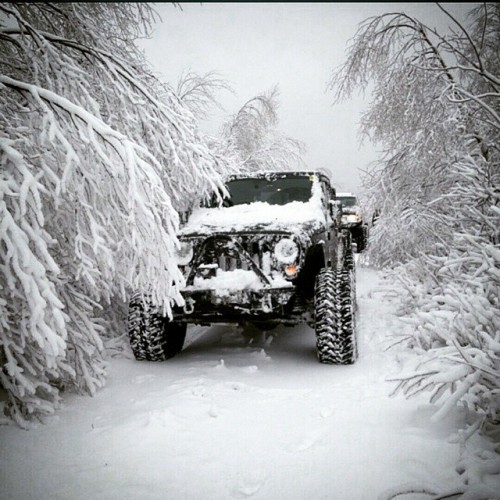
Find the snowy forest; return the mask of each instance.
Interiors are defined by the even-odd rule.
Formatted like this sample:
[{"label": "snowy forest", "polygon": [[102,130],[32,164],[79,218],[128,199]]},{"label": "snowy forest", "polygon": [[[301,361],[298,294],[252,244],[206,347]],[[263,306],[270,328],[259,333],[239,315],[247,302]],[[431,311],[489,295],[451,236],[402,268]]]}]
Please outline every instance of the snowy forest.
[{"label": "snowy forest", "polygon": [[389,14],[366,20],[354,37],[347,61],[333,76],[330,87],[338,99],[346,99],[357,88],[374,83],[372,102],[363,117],[363,133],[383,146],[384,158],[365,178],[365,198],[371,212],[380,212],[380,219],[373,229],[370,244],[370,259],[374,264],[392,269],[393,277],[404,285],[406,296],[402,299],[401,310],[408,327],[395,342],[403,343],[416,354],[414,367],[408,367],[408,375],[400,380],[397,388],[410,397],[420,391],[429,390],[431,402],[439,402],[440,408],[434,418],[438,418],[456,404],[463,404],[477,417],[467,433],[481,427],[494,429],[500,418],[500,329],[499,298],[500,226],[499,85],[500,9],[498,4],[482,5],[469,12],[470,26],[464,26],[438,4],[454,23],[452,34],[443,35],[404,14]]},{"label": "snowy forest", "polygon": [[[232,90],[216,73],[184,73],[175,84],[158,78],[135,42],[158,22],[153,6],[143,3],[4,3],[0,4],[0,120],[0,381],[7,398],[2,411],[24,429],[56,412],[65,393],[94,394],[107,383],[106,343],[112,336],[125,337],[119,329],[132,289],[149,293],[168,315],[171,305],[182,303],[182,279],[174,259],[180,216],[197,201],[223,191],[224,176],[238,172],[298,168],[305,145],[278,132],[279,89],[268,89],[246,101],[221,127],[219,136],[202,134],[198,123],[217,103],[219,93]],[[333,69],[328,87],[336,102],[346,101],[359,89],[370,89],[370,104],[362,118],[362,134],[383,148],[383,157],[364,173],[362,199],[365,213],[379,215],[371,233],[365,262],[385,271],[406,290],[397,312],[406,325],[392,343],[411,352],[403,375],[388,385],[409,398],[425,391],[436,409],[432,419],[441,419],[458,404],[471,414],[462,440],[478,432],[499,440],[500,404],[500,194],[500,74],[500,4],[492,3],[472,8],[464,25],[442,6],[454,29],[444,34],[403,13],[391,13],[367,19],[353,36],[343,66]],[[154,279],[165,272],[168,280]]]}]

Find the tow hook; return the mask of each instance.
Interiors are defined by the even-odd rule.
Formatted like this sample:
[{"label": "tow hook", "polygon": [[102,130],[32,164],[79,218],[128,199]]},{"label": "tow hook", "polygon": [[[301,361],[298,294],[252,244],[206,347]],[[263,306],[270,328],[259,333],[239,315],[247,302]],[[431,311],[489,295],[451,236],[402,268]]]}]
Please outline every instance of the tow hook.
[{"label": "tow hook", "polygon": [[194,310],[194,300],[190,298],[188,298],[185,302],[185,304],[183,310],[185,314],[192,314]]}]

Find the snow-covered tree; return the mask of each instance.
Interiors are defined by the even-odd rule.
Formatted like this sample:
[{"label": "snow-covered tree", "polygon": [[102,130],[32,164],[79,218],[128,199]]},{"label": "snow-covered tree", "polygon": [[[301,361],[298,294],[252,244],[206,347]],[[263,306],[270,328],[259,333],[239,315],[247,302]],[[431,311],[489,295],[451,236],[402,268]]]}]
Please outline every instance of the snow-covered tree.
[{"label": "snow-covered tree", "polygon": [[189,199],[211,193],[220,186],[217,161],[198,132],[194,115],[169,87],[155,78],[133,40],[148,30],[156,15],[149,5],[139,3],[1,3],[0,12],[0,380],[10,399],[5,410],[23,426],[30,419],[52,413],[60,400],[60,389],[66,387],[92,394],[104,383],[105,371],[102,340],[104,325],[99,313],[115,296],[125,299],[130,288],[146,291],[169,312],[171,301],[182,302],[179,290],[182,280],[172,257],[176,246],[177,212]]},{"label": "snow-covered tree", "polygon": [[179,78],[177,82],[176,91],[177,95],[198,119],[207,119],[212,108],[223,109],[220,103],[218,96],[219,92],[224,91],[234,92],[227,81],[215,72],[209,72],[202,75],[190,70],[186,70]]},{"label": "snow-covered tree", "polygon": [[386,157],[365,177],[366,197],[371,208],[381,213],[373,229],[369,248],[371,262],[396,268],[395,273],[405,285],[408,293],[403,310],[410,327],[403,341],[419,354],[416,367],[400,378],[398,387],[410,396],[424,390],[432,391],[431,400],[441,405],[434,418],[439,418],[458,404],[465,406],[477,420],[463,436],[480,427],[485,431],[500,420],[500,303],[500,210],[499,206],[500,166],[500,77],[499,73],[500,9],[499,4],[486,4],[472,9],[466,26],[438,3],[453,25],[449,32],[441,33],[405,13],[391,13],[366,20],[353,38],[346,63],[334,73],[331,84],[338,100],[349,97],[354,90],[373,83],[372,103],[363,118],[363,133],[384,147]]},{"label": "snow-covered tree", "polygon": [[223,135],[227,144],[227,150],[234,152],[239,159],[237,168],[241,171],[270,170],[287,170],[300,168],[303,164],[302,155],[305,148],[300,141],[284,136],[277,131],[276,126],[278,122],[278,91],[276,87],[269,91],[258,95],[247,101],[223,126]]},{"label": "snow-covered tree", "polygon": [[[224,109],[220,101],[220,92],[234,92],[228,81],[224,79],[215,72],[209,72],[202,75],[191,70],[186,70],[179,78],[177,82],[176,91],[178,98],[188,107],[195,117],[202,121],[208,119],[214,108],[220,110]],[[204,139],[212,154],[215,159],[217,172],[222,176],[238,173],[242,171],[242,169],[240,157],[233,144],[222,134],[213,135],[205,134]]]},{"label": "snow-covered tree", "polygon": [[[224,176],[237,173],[259,170],[286,170],[299,168],[304,165],[303,159],[304,145],[299,141],[285,136],[278,131],[278,89],[274,88],[248,100],[235,114],[226,120],[222,127],[221,133],[216,136],[206,136],[205,138],[218,164],[219,172]],[[234,92],[228,82],[212,71],[203,75],[187,70],[177,81],[177,95],[186,104],[196,117],[202,120],[207,118],[213,108],[223,109],[217,95],[222,91]]]}]

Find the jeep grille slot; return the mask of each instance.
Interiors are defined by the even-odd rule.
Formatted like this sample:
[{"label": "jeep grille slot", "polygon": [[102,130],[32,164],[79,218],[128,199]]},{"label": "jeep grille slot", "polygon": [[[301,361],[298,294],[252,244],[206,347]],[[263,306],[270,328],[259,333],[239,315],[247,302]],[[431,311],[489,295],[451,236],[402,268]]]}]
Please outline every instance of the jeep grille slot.
[{"label": "jeep grille slot", "polygon": [[227,256],[221,256],[219,259],[219,267],[224,271],[233,271],[238,268],[241,268],[241,264],[239,265],[238,266],[239,260],[239,259],[233,257]]},{"label": "jeep grille slot", "polygon": [[[264,266],[265,259],[264,254],[261,249],[263,245],[259,242],[251,241],[247,238],[244,237],[238,240],[241,246],[248,254],[257,267],[259,267],[266,275],[270,275],[271,270],[270,266]],[[232,271],[236,269],[250,270],[251,268],[246,259],[237,254],[236,257],[232,257],[225,255],[219,256],[218,261],[219,268],[223,271]],[[269,256],[267,260],[270,262],[270,252],[268,251]]]}]

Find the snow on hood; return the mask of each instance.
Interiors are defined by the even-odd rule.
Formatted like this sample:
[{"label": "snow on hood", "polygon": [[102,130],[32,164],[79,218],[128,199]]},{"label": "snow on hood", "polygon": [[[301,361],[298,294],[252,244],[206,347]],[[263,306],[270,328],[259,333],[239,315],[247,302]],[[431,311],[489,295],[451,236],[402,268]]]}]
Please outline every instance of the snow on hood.
[{"label": "snow on hood", "polygon": [[239,232],[255,230],[301,232],[306,227],[313,229],[325,226],[326,222],[321,200],[322,192],[318,183],[313,183],[311,200],[304,202],[295,201],[284,205],[273,205],[266,202],[257,202],[229,207],[209,208],[198,208],[194,210],[185,226],[179,231],[179,236],[185,236],[195,234],[212,234],[218,232]]}]

